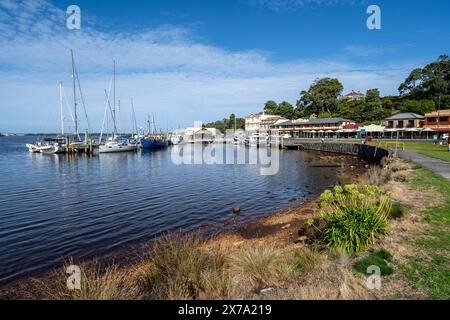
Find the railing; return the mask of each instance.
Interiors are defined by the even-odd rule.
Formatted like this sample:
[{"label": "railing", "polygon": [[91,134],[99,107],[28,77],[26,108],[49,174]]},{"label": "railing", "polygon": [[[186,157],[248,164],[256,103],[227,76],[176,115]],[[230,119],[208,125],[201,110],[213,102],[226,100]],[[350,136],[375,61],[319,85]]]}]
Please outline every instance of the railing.
[{"label": "railing", "polygon": [[399,142],[395,141],[397,142],[384,142],[384,146],[385,148],[389,148],[389,145],[393,145],[397,147],[397,149],[400,145],[402,148],[402,150],[405,150],[405,143],[403,142]]}]

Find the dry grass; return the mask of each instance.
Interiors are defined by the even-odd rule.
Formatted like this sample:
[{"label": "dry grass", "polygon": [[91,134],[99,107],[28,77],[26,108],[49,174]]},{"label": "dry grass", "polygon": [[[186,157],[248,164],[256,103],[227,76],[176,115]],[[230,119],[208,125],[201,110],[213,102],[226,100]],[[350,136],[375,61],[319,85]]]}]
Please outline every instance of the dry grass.
[{"label": "dry grass", "polygon": [[260,246],[249,248],[242,253],[231,258],[231,270],[235,283],[238,284],[244,288],[244,290],[238,290],[244,293],[253,292],[255,293],[264,288],[279,285],[283,271],[283,252],[280,250],[270,246]]},{"label": "dry grass", "polygon": [[[130,267],[120,268],[116,265],[102,266],[96,263],[82,266],[82,290],[70,291],[66,288],[67,275],[64,268],[48,277],[53,281],[34,280],[31,289],[27,294],[27,298],[40,299],[235,299],[243,298],[267,299],[387,299],[398,297],[415,299],[426,297],[422,290],[413,290],[401,272],[394,266],[394,274],[383,278],[382,291],[367,290],[365,275],[353,273],[353,263],[365,254],[350,258],[342,249],[317,250],[299,241],[298,230],[305,225],[307,218],[317,215],[317,200],[312,200],[299,207],[290,208],[280,213],[225,233],[206,241],[195,235],[179,235],[161,238],[146,249],[142,261]],[[443,201],[434,190],[414,190],[405,183],[412,178],[413,165],[400,161],[394,161],[383,168],[375,166],[370,168],[358,179],[363,183],[375,184],[392,193],[394,200],[409,206],[408,213],[390,223],[390,234],[379,241],[372,249],[385,248],[393,254],[395,260],[401,263],[415,253],[409,242],[411,236],[423,227],[421,210],[440,205]],[[342,181],[350,178],[343,173]],[[272,288],[262,293],[264,288]]]},{"label": "dry grass", "polygon": [[370,184],[375,185],[380,187],[384,186],[387,182],[391,180],[391,173],[387,170],[382,169],[380,166],[371,166],[364,176],[364,180],[366,184]]},{"label": "dry grass", "polygon": [[81,285],[79,290],[69,290],[67,287],[67,280],[69,275],[65,272],[68,266],[74,264],[68,261],[63,268],[54,272],[46,280],[50,279],[50,281],[45,281],[36,279],[32,280],[34,287],[33,294],[34,298],[48,300],[122,300],[136,298],[136,291],[132,284],[130,284],[126,273],[118,269],[117,265],[113,264],[108,266],[103,266],[97,262],[90,265],[83,264],[79,265],[81,272]]},{"label": "dry grass", "polygon": [[374,299],[373,293],[368,290],[365,285],[365,279],[361,277],[355,277],[351,271],[350,259],[342,252],[332,251],[328,254],[322,253],[317,253],[317,260],[313,267],[306,273],[299,277],[293,278],[283,286],[263,297],[269,299],[292,300],[332,300],[339,299],[343,300],[352,299]]},{"label": "dry grass", "polygon": [[[201,246],[205,243],[201,238],[193,235],[183,236],[167,237],[157,241],[152,245],[151,257],[148,261],[143,263],[137,276],[137,281],[140,293],[143,298],[150,299],[197,299],[201,296],[205,297],[205,293],[208,288],[219,285],[218,291],[212,295],[216,297],[219,292],[226,295],[229,289],[225,287],[228,282],[226,273],[223,272],[225,261],[224,257],[218,253],[204,250]],[[216,279],[211,278],[215,275],[220,277]]]}]

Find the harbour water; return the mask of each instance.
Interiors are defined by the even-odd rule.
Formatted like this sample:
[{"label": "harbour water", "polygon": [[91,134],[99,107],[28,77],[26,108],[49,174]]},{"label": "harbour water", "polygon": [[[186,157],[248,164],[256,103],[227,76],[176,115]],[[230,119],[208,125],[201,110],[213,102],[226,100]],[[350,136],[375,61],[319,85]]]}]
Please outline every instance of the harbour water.
[{"label": "harbour water", "polygon": [[68,258],[81,259],[110,256],[133,245],[147,242],[165,232],[192,230],[204,224],[220,227],[232,214],[232,208],[239,204],[242,213],[236,218],[239,224],[299,203],[307,197],[318,193],[336,182],[337,167],[312,167],[311,162],[317,159],[317,154],[299,151],[283,151],[280,155],[279,173],[275,175],[260,175],[259,165],[177,165],[172,162],[170,149],[139,153],[101,154],[96,156],[80,155],[45,155],[28,153],[24,144],[36,141],[35,137],[0,137],[0,286],[23,277],[32,276],[60,264]]}]

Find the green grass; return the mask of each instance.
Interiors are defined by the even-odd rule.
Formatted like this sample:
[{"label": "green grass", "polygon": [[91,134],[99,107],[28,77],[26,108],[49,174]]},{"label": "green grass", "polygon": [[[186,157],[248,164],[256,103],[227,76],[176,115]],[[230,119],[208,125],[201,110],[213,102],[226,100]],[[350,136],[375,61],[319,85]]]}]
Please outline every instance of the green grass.
[{"label": "green grass", "polygon": [[409,206],[401,203],[396,202],[392,204],[392,205],[390,213],[390,218],[394,219],[398,219],[402,217],[409,208]]},{"label": "green grass", "polygon": [[417,153],[420,155],[421,155],[432,158],[438,159],[443,161],[450,162],[450,152],[446,150],[442,151],[424,151]]},{"label": "green grass", "polygon": [[405,143],[405,148],[407,149],[411,149],[425,151],[443,151],[448,152],[447,147],[448,149],[447,145],[443,145],[435,144],[432,142],[425,142],[405,141],[399,141]]},{"label": "green grass", "polygon": [[420,190],[434,190],[440,194],[444,200],[444,204],[440,206],[424,211],[424,222],[428,225],[421,232],[417,238],[413,240],[414,245],[427,255],[410,256],[405,264],[398,264],[410,282],[413,288],[423,288],[427,293],[429,299],[441,299],[445,300],[450,299],[450,268],[449,263],[450,233],[450,182],[443,178],[423,168],[415,169],[415,179],[410,183],[413,188]]},{"label": "green grass", "polygon": [[364,274],[367,274],[367,268],[370,266],[375,265],[379,267],[382,276],[390,275],[393,273],[393,269],[388,264],[392,259],[392,255],[388,251],[384,249],[379,249],[381,250],[376,251],[365,258],[355,263],[354,267],[358,271]]},{"label": "green grass", "polygon": [[[418,154],[424,156],[441,160],[448,162],[450,162],[450,153],[448,150],[448,146],[445,142],[443,145],[435,144],[432,142],[422,142],[403,140],[399,140],[400,144],[400,148],[404,144],[406,149],[419,150]],[[370,145],[375,146],[384,147],[386,142],[390,141],[380,141],[376,140],[369,143]],[[395,144],[391,144],[388,148],[395,148]],[[360,142],[352,142],[355,143],[362,143]],[[393,139],[392,142],[396,142]]]}]

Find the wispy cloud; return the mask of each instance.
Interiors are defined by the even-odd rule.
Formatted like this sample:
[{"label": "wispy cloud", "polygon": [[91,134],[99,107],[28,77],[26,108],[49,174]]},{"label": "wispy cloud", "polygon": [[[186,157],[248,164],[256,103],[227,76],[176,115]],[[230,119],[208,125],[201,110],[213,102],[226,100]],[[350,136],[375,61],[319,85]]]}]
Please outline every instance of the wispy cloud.
[{"label": "wispy cloud", "polygon": [[349,5],[361,5],[367,3],[367,0],[247,0],[247,4],[254,7],[262,7],[279,12],[282,11],[296,11],[303,8],[308,7],[336,6]]},{"label": "wispy cloud", "polygon": [[[359,65],[328,57],[278,63],[272,62],[270,54],[257,51],[233,51],[202,43],[189,28],[168,25],[136,32],[112,33],[98,31],[93,24],[84,23],[81,30],[70,31],[65,28],[65,11],[44,0],[26,1],[0,0],[0,81],[1,111],[0,126],[5,130],[36,131],[57,129],[58,94],[57,85],[60,80],[70,84],[70,63],[69,50],[74,49],[86,100],[91,124],[97,131],[101,125],[104,101],[104,89],[108,87],[112,71],[112,60],[116,58],[118,66],[118,98],[122,99],[124,123],[130,123],[129,100],[134,97],[137,117],[143,120],[148,112],[154,112],[161,126],[189,125],[195,120],[213,120],[234,112],[241,116],[260,110],[267,99],[286,100],[295,103],[300,91],[307,88],[315,78],[327,76],[338,77],[347,89],[365,90],[376,86],[385,94],[394,93],[396,85],[405,75],[410,66],[406,63],[393,65]],[[351,47],[346,49],[357,53],[357,49]]]}]

